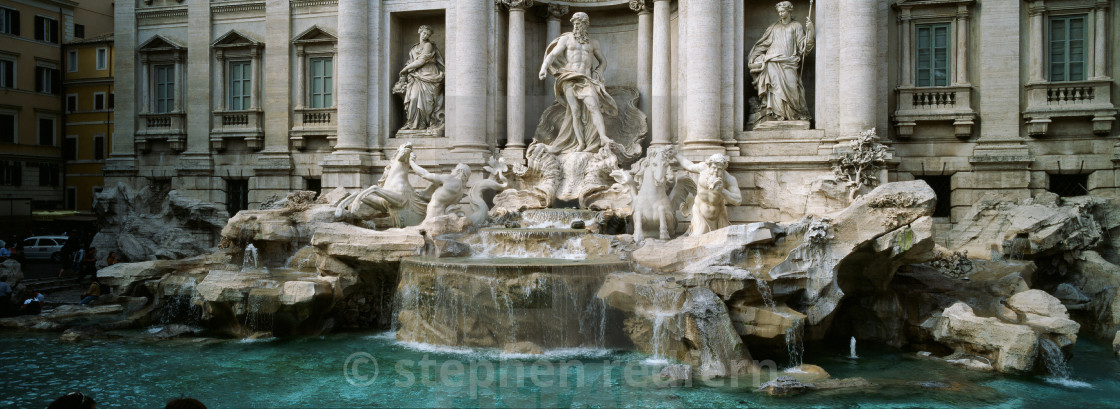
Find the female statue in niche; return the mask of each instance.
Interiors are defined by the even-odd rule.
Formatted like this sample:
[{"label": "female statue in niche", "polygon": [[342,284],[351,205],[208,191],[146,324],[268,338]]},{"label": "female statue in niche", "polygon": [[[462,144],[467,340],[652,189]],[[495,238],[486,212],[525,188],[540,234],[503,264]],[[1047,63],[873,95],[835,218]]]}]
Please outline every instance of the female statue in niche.
[{"label": "female statue in niche", "polygon": [[412,47],[409,53],[409,60],[401,70],[399,79],[392,89],[393,93],[401,95],[403,99],[405,118],[401,131],[422,131],[442,127],[444,120],[444,95],[443,91],[444,73],[444,62],[435,44],[430,41],[432,30],[428,25],[422,25],[418,31],[420,41]]}]

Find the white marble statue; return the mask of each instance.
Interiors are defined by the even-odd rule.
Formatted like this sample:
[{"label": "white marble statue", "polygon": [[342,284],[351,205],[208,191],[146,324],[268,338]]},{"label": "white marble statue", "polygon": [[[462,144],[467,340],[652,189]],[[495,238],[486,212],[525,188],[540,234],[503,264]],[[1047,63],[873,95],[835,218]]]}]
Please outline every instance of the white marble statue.
[{"label": "white marble statue", "polygon": [[550,42],[538,76],[542,81],[550,74],[555,76],[555,94],[558,102],[567,109],[567,114],[562,117],[557,136],[549,144],[560,152],[596,152],[603,146],[613,142],[607,135],[604,115],[617,117],[619,109],[605,87],[603,74],[607,62],[598,41],[589,37],[587,31],[589,20],[587,13],[577,12],[572,16],[573,30]]},{"label": "white marble statue", "polygon": [[382,213],[387,213],[392,221],[394,227],[410,226],[418,224],[424,219],[425,211],[423,200],[418,197],[408,178],[410,167],[415,155],[412,151],[412,143],[406,143],[398,148],[377,184],[348,197],[340,202],[335,213],[339,215],[346,211],[359,218],[367,219]]},{"label": "white marble statue", "polygon": [[412,47],[409,53],[409,60],[399,73],[399,80],[393,88],[393,93],[402,95],[406,120],[401,131],[421,131],[441,128],[444,122],[444,87],[445,69],[443,59],[437,47],[429,40],[433,30],[428,25],[422,25],[418,31],[420,41]]},{"label": "white marble statue", "polygon": [[448,207],[457,204],[463,199],[467,186],[467,182],[471,173],[470,166],[460,163],[448,174],[444,175],[430,172],[413,162],[410,168],[422,178],[432,183],[435,188],[428,203],[426,211],[425,221],[448,214]]},{"label": "white marble statue", "polygon": [[748,56],[748,67],[754,79],[754,84],[761,102],[757,122],[774,121],[794,121],[811,119],[801,78],[801,73],[804,59],[813,50],[815,43],[814,25],[808,16],[804,25],[792,19],[793,5],[788,1],[783,1],[775,5],[780,19],[768,27],[762,37],[755,43]]},{"label": "white marble statue", "polygon": [[[672,166],[674,159],[674,149],[670,146],[663,147],[651,147],[647,157],[640,160],[632,167],[631,171],[617,170],[610,173],[619,184],[626,186],[630,191],[635,243],[641,244],[647,232],[658,234],[661,240],[669,240],[676,231],[677,218],[675,212],[688,194],[695,191],[695,186],[689,178],[685,177],[675,181]],[[634,176],[641,179],[640,186],[635,183]]]},{"label": "white marble statue", "polygon": [[470,206],[467,216],[470,221],[476,226],[484,226],[489,220],[489,207],[484,197],[487,192],[500,192],[508,188],[508,182],[505,177],[505,173],[508,169],[504,159],[500,157],[491,157],[488,161],[488,165],[482,169],[490,174],[489,178],[483,179],[474,184],[470,189],[468,195]]},{"label": "white marble statue", "polygon": [[721,154],[714,154],[702,163],[694,163],[678,153],[677,158],[681,167],[689,172],[697,174],[696,181],[696,194],[691,209],[691,221],[687,234],[693,236],[701,235],[730,225],[727,206],[739,206],[742,200],[742,196],[736,179],[726,170],[729,160],[728,156]]}]

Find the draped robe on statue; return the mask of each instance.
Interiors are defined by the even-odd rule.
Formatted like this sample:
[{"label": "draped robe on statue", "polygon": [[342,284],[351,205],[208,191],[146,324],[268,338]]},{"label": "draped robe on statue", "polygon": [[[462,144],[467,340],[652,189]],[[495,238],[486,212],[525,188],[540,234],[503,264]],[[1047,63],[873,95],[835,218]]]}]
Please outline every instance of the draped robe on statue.
[{"label": "draped robe on statue", "polygon": [[410,51],[410,60],[407,64],[419,63],[423,65],[408,73],[394,88],[394,92],[402,95],[406,120],[403,129],[423,130],[443,124],[443,100],[444,62],[438,50],[433,44],[421,42],[415,45]]},{"label": "draped robe on statue", "polygon": [[803,57],[812,51],[814,40],[812,35],[806,35],[806,31],[802,24],[796,21],[785,23],[779,21],[770,26],[752,48],[748,58],[748,62],[761,103],[759,120],[807,120],[811,118],[806,101],[804,88],[800,78],[800,67]]},{"label": "draped robe on statue", "polygon": [[[584,103],[580,103],[580,123],[575,123],[565,96],[565,86],[570,85],[577,99],[597,94],[601,113],[605,116],[618,116],[618,108],[613,98],[609,95],[601,78],[593,78],[581,73],[566,70],[567,60],[565,53],[560,53],[548,68],[548,73],[555,76],[555,93],[557,102],[565,109],[551,112],[552,117],[543,118],[542,122],[558,124],[556,137],[548,144],[560,152],[596,152],[607,143],[602,140],[605,136],[599,134],[591,118],[591,114]],[[561,38],[569,37],[569,41],[576,41],[570,31],[550,43],[544,55],[550,54],[557,46]],[[574,131],[576,126],[580,127],[584,139],[581,144]]]}]

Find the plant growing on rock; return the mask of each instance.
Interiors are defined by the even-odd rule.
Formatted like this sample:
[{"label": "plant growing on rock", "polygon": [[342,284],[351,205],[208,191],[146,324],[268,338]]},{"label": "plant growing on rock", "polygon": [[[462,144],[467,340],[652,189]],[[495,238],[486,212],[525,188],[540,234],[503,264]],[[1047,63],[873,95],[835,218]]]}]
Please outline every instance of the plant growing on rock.
[{"label": "plant growing on rock", "polygon": [[849,192],[849,200],[854,200],[862,188],[874,186],[880,182],[877,174],[885,165],[890,156],[886,146],[878,142],[877,131],[873,128],[861,133],[858,139],[850,143],[849,148],[841,151],[837,160],[833,167],[834,173],[838,181],[846,185]]}]

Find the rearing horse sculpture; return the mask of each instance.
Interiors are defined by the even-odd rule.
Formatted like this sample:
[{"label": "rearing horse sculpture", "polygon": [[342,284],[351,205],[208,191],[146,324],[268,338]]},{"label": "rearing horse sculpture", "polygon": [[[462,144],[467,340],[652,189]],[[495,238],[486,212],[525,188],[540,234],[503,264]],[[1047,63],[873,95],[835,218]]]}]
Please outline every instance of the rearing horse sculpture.
[{"label": "rearing horse sculpture", "polygon": [[[649,149],[648,156],[637,162],[630,171],[619,170],[611,171],[611,175],[618,183],[628,187],[632,199],[631,205],[634,228],[634,241],[641,244],[646,233],[658,234],[660,239],[667,240],[676,232],[677,219],[675,212],[691,191],[695,193],[695,186],[691,179],[686,177],[676,179],[671,165],[675,155],[672,147],[654,147]],[[641,180],[640,186],[635,183],[634,176],[639,176]]]}]

